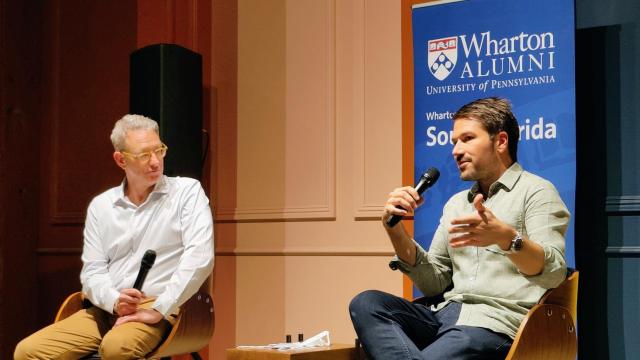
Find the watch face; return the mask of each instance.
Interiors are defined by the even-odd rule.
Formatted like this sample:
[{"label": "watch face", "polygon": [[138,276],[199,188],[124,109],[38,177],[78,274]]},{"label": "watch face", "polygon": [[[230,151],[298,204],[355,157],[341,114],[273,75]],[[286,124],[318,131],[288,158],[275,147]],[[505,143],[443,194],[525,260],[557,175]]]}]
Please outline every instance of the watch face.
[{"label": "watch face", "polygon": [[515,239],[512,242],[512,249],[515,251],[519,251],[522,249],[523,245],[523,241],[520,235],[517,235]]}]

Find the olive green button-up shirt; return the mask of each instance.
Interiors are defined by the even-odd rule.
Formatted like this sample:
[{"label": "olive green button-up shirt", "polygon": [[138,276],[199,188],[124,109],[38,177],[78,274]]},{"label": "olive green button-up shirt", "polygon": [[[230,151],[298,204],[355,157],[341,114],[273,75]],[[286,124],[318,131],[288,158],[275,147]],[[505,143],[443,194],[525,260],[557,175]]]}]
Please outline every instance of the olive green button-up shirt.
[{"label": "olive green button-up shirt", "polygon": [[479,189],[477,183],[469,190],[455,194],[445,205],[441,219],[428,252],[416,243],[417,254],[415,267],[395,257],[393,261],[401,271],[409,276],[418,288],[427,296],[439,295],[453,282],[453,288],[444,294],[445,301],[435,308],[440,309],[449,302],[454,301],[463,304],[457,324],[487,328],[514,338],[521,322],[527,313],[538,301],[547,289],[558,286],[566,277],[565,246],[564,235],[568,226],[570,214],[555,188],[549,181],[525,171],[515,162],[490,188],[488,197],[484,203],[498,218],[543,247],[545,256],[544,270],[539,275],[529,276],[522,274],[498,246],[453,248],[449,245],[451,220],[458,217],[474,213],[473,198]]}]

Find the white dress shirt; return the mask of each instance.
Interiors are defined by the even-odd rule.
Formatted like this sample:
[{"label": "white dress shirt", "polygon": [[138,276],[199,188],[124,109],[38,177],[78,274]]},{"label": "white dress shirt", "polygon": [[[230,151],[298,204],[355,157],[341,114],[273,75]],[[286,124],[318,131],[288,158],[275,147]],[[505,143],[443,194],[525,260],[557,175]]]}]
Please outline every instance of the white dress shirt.
[{"label": "white dress shirt", "polygon": [[212,217],[208,199],[198,181],[188,178],[163,176],[143,203],[137,207],[124,194],[125,179],[120,186],[110,189],[94,198],[88,208],[84,231],[83,266],[80,276],[84,295],[95,305],[111,313],[121,289],[132,287],[139,271],[142,257],[147,250],[154,250],[157,255],[155,262],[149,271],[141,290],[148,296],[157,297],[152,307],[165,317],[177,312],[178,308],[196,292],[212,270],[214,250]]}]

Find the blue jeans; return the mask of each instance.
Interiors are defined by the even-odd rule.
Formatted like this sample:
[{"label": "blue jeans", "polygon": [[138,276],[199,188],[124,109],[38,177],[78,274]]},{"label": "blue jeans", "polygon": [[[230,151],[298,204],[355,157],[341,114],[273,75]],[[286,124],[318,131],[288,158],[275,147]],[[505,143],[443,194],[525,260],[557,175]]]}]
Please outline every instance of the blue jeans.
[{"label": "blue jeans", "polygon": [[412,303],[402,298],[376,290],[370,290],[357,295],[351,302],[349,308],[352,321],[357,334],[369,359],[395,360],[400,359],[504,359],[508,353],[512,340],[509,336],[478,327],[455,325],[460,313],[461,304],[453,302],[436,312],[423,305]]}]

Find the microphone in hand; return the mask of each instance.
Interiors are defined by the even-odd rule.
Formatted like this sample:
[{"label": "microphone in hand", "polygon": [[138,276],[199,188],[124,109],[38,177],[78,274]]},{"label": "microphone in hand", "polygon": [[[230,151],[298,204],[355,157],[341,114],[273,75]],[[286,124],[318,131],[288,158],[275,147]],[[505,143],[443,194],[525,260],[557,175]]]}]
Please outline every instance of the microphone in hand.
[{"label": "microphone in hand", "polygon": [[141,291],[141,289],[148,273],[148,272],[153,265],[155,261],[156,257],[156,252],[153,250],[147,250],[143,256],[141,263],[141,266],[133,287],[134,288]]},{"label": "microphone in hand", "polygon": [[[431,167],[422,175],[415,187],[416,191],[421,195],[430,187],[437,181],[440,175],[439,171],[435,168]],[[388,227],[393,227],[404,218],[400,215],[393,215],[387,219],[386,223]]]}]

